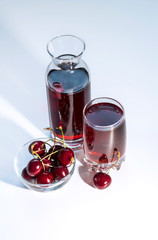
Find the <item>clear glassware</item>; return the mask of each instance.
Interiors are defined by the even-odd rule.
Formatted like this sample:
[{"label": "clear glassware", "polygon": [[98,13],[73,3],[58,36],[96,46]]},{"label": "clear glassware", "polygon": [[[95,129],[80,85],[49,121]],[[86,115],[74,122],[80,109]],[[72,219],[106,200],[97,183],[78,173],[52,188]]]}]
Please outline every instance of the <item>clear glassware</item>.
[{"label": "clear glassware", "polygon": [[[65,177],[58,181],[48,184],[38,184],[33,181],[29,181],[25,179],[22,175],[22,173],[23,169],[27,166],[28,162],[33,158],[32,154],[29,151],[29,147],[32,142],[37,141],[49,142],[50,146],[46,144],[47,150],[47,152],[49,148],[55,144],[63,146],[63,144],[59,142],[52,139],[49,141],[51,139],[47,138],[39,138],[37,139],[33,139],[30,141],[24,144],[18,151],[15,157],[14,162],[14,167],[17,175],[24,185],[28,188],[35,191],[44,192],[52,191],[62,187],[63,186],[69,181],[74,172],[76,163],[76,158],[74,153],[74,163],[69,166],[68,168],[69,174]],[[69,147],[68,144],[67,147]]]},{"label": "clear glassware", "polygon": [[118,171],[121,166],[121,164],[125,159],[126,137],[126,127],[125,114],[123,106],[117,101],[111,98],[101,97],[103,98],[97,98],[90,101],[85,107],[83,113],[84,118],[83,133],[83,144],[86,164],[90,165],[90,169],[97,171],[101,171],[106,172],[110,168],[116,168]]},{"label": "clear glassware", "polygon": [[85,45],[84,41],[79,38],[75,36],[69,35],[61,35],[54,38],[48,43],[47,48],[48,52],[51,56],[52,60],[47,69],[46,78],[46,85],[47,91],[48,107],[50,126],[53,130],[53,133],[57,138],[62,139],[61,131],[59,130],[59,126],[62,126],[66,143],[75,148],[81,146],[83,139],[83,109],[85,105],[90,99],[91,92],[90,89],[90,83],[89,70],[87,64],[81,59],[82,55],[85,50]]}]

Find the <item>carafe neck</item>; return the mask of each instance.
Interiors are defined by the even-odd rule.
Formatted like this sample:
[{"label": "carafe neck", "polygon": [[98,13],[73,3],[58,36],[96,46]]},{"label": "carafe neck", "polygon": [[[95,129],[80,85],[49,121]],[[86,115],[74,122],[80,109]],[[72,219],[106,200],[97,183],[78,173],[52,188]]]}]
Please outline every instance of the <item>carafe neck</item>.
[{"label": "carafe neck", "polygon": [[49,42],[47,46],[47,50],[51,57],[55,65],[62,69],[66,70],[67,69],[73,69],[80,61],[80,59],[85,49],[85,45],[84,41],[77,37],[72,35],[61,35],[59,36],[54,38]]},{"label": "carafe neck", "polygon": [[81,56],[77,56],[77,57],[71,54],[63,54],[65,55],[60,55],[62,56],[52,58],[52,59],[55,64],[55,65],[64,70],[72,69],[76,67],[77,64],[79,64]]}]

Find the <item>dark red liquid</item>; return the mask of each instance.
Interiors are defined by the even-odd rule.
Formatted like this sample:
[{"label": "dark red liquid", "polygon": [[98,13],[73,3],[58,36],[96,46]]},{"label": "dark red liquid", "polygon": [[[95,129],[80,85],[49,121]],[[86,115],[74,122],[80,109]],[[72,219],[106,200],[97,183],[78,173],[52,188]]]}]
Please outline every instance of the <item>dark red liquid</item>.
[{"label": "dark red liquid", "polygon": [[93,105],[86,109],[85,113],[87,120],[84,125],[84,146],[85,156],[87,160],[92,161],[98,163],[109,163],[117,160],[119,152],[121,158],[125,153],[126,133],[125,120],[122,118],[123,112],[121,108],[113,104],[109,103],[99,103]]},{"label": "dark red liquid", "polygon": [[69,70],[60,70],[50,71],[48,75],[47,93],[48,99],[49,114],[51,127],[53,128],[55,134],[60,138],[62,138],[61,131],[58,129],[60,125],[64,128],[63,129],[65,140],[71,141],[81,139],[83,135],[83,109],[85,105],[90,99],[90,89],[89,76],[86,70],[82,68],[77,69]]}]

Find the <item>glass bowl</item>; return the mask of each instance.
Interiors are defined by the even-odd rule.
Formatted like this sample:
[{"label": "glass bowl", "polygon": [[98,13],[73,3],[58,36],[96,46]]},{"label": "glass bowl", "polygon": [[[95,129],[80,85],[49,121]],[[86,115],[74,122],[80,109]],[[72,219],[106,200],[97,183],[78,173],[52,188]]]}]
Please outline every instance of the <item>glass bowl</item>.
[{"label": "glass bowl", "polygon": [[[74,152],[74,162],[69,166],[68,167],[69,172],[67,176],[58,181],[48,184],[40,184],[28,181],[22,176],[22,172],[23,170],[27,165],[30,160],[34,158],[32,154],[28,150],[31,143],[35,141],[40,141],[47,142],[52,146],[55,144],[63,146],[62,142],[60,142],[57,140],[49,138],[36,138],[38,139],[33,139],[22,146],[18,151],[15,157],[14,163],[14,167],[17,175],[25,186],[30,189],[33,190],[41,192],[45,192],[55,190],[61,187],[68,182],[72,175],[74,171],[76,163],[76,159],[75,154]],[[47,152],[50,147],[47,143],[46,146]],[[66,146],[70,148],[69,145],[66,144]]]}]

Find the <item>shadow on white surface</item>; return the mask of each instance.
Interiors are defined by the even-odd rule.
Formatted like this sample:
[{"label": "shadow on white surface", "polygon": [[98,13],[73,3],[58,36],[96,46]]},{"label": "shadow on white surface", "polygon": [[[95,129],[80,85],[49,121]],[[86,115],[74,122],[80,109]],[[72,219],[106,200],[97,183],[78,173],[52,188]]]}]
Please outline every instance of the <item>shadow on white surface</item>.
[{"label": "shadow on white surface", "polygon": [[25,142],[27,140],[23,140],[25,139],[36,138],[37,136],[41,137],[45,137],[47,135],[45,135],[35,126],[27,119],[13,106],[6,100],[2,97],[0,95],[0,113],[1,139],[4,139],[1,143],[1,149],[0,174],[0,180],[10,184],[15,185],[20,187],[23,186],[16,175],[14,168],[14,158],[17,151]]},{"label": "shadow on white surface", "polygon": [[80,166],[78,170],[81,178],[85,183],[92,187],[93,187],[93,177],[95,173],[96,172],[92,172],[88,170],[88,166],[84,165],[85,166]]},{"label": "shadow on white surface", "polygon": [[75,152],[77,160],[81,163],[81,166],[78,167],[78,171],[81,178],[85,183],[92,187],[93,187],[93,177],[95,173],[96,172],[92,172],[88,170],[89,167],[87,165],[84,160],[84,154],[83,149],[81,149]]}]

